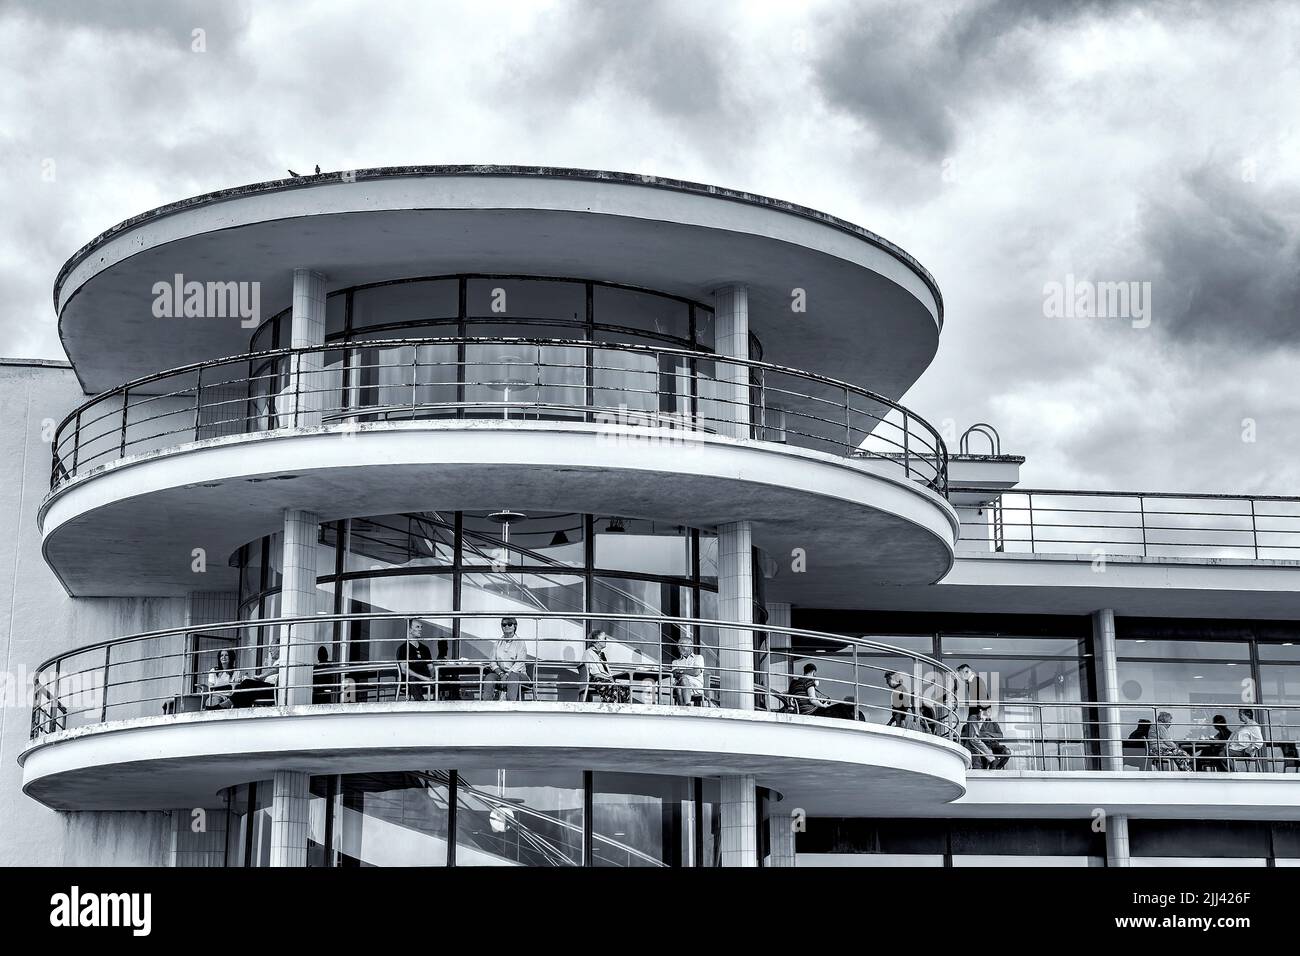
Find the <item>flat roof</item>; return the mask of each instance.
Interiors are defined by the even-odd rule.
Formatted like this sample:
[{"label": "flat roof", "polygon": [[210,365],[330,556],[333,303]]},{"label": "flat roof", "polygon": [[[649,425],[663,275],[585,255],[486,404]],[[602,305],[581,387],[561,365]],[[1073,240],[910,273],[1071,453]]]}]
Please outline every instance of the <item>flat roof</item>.
[{"label": "flat roof", "polygon": [[[246,352],[250,331],[235,320],[154,318],[154,285],[182,274],[185,281],[257,281],[262,319],[290,307],[292,269],[305,266],[325,273],[329,291],[375,281],[459,273],[527,275],[610,281],[700,300],[730,282],[749,286],[751,323],[771,361],[844,379],[897,399],[933,360],[943,319],[942,299],[936,281],[911,255],[867,229],[804,206],[720,187],[627,173],[523,166],[404,166],[317,174],[231,188],[161,206],[113,226],[75,253],[61,269],[53,289],[61,338],[85,391],[94,393],[166,368]],[[795,290],[803,290],[806,312],[792,307]]]}]

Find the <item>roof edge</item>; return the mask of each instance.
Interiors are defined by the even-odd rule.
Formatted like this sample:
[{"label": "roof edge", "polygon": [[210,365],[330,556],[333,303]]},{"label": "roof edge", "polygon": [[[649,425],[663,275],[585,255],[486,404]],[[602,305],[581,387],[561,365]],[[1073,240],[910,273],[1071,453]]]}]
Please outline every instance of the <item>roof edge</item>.
[{"label": "roof edge", "polygon": [[198,207],[253,195],[309,187],[337,182],[439,176],[529,177],[617,183],[637,185],[717,198],[761,207],[811,220],[854,236],[893,256],[915,272],[934,296],[940,331],[944,321],[943,299],[937,282],[928,270],[902,248],[865,228],[815,209],[757,194],[689,181],[622,172],[574,168],[506,165],[413,165],[338,171],[256,183],[214,191],[160,206],[127,219],[106,230],[76,251],[61,267],[54,283],[53,301],[56,314],[62,287],[69,274],[96,249],[121,234],[144,223]]}]

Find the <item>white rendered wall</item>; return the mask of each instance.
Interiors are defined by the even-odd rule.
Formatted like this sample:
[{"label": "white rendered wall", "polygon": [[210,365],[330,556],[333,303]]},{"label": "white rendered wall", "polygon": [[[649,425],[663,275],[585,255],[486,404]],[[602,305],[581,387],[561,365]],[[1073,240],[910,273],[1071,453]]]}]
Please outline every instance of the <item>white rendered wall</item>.
[{"label": "white rendered wall", "polygon": [[70,599],[42,558],[35,511],[48,489],[50,468],[49,419],[56,423],[84,398],[70,368],[0,363],[0,405],[8,411],[0,420],[0,587],[0,669],[6,676],[4,707],[0,707],[0,865],[166,865],[168,853],[168,821],[163,813],[57,813],[40,805],[20,792],[21,769],[15,760],[28,739],[30,716],[24,685],[12,693],[10,681],[22,683],[35,666],[54,653],[103,638],[185,624],[183,599]]}]

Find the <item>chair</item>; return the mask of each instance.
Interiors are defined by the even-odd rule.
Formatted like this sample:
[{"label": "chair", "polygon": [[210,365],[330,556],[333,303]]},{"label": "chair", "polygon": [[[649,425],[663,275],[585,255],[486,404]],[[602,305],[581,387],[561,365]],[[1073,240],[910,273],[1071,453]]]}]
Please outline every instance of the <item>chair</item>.
[{"label": "chair", "polygon": [[1300,753],[1297,749],[1297,744],[1293,742],[1275,742],[1274,747],[1280,752],[1282,764],[1281,773],[1293,770],[1300,774]]}]

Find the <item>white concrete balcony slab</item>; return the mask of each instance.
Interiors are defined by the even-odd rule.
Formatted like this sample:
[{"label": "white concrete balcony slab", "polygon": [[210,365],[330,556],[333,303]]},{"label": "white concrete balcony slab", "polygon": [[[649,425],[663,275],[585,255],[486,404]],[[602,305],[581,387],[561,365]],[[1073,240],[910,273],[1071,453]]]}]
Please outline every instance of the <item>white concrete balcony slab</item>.
[{"label": "white concrete balcony slab", "polygon": [[[947,453],[936,431],[900,404],[856,386],[762,362],[731,361],[743,374],[739,403],[718,384],[720,358],[680,349],[543,340],[438,339],[286,350],[187,367],[124,385],[83,405],[65,420],[55,437],[54,488],[40,512],[46,559],[73,595],[176,595],[235,586],[227,559],[241,545],[279,529],[285,509],[304,509],[328,520],[408,511],[496,508],[598,512],[704,528],[741,520],[753,521],[755,542],[777,560],[770,599],[822,604],[870,583],[931,584],[949,571],[959,522],[945,499]],[[363,391],[352,382],[357,369],[394,378]],[[315,371],[287,374],[314,355],[322,359]],[[204,571],[195,572],[196,548],[207,557]],[[794,571],[798,552],[808,573]]]},{"label": "white concrete balcony slab", "polygon": [[[927,657],[877,643],[795,629],[644,615],[575,616],[540,612],[515,614],[525,652],[523,700],[496,699],[500,684],[485,666],[494,644],[489,633],[502,612],[431,612],[414,617],[394,613],[295,618],[270,623],[271,641],[288,650],[279,661],[259,667],[258,627],[245,622],[134,635],[61,654],[38,667],[31,743],[21,756],[24,793],[57,809],[145,809],[209,805],[218,790],[289,768],[313,774],[432,768],[597,769],[709,777],[749,773],[810,814],[837,815],[872,807],[938,806],[962,795],[968,754],[947,737],[886,725],[890,713],[884,675],[890,669],[914,673],[918,691],[957,680],[952,671]],[[808,700],[785,693],[796,664],[819,650],[862,658],[850,669],[819,682],[819,694],[835,706],[806,714]],[[412,659],[399,653],[412,620],[421,620],[424,636],[454,635],[458,657],[432,660],[421,670],[403,670]],[[588,629],[598,624],[613,635],[606,652],[611,674],[603,683],[580,663]],[[335,627],[364,624],[364,637],[348,637],[348,661],[312,666],[320,646],[333,646]],[[739,628],[764,655],[722,649]],[[682,656],[682,637],[689,638],[691,656]]]}]

